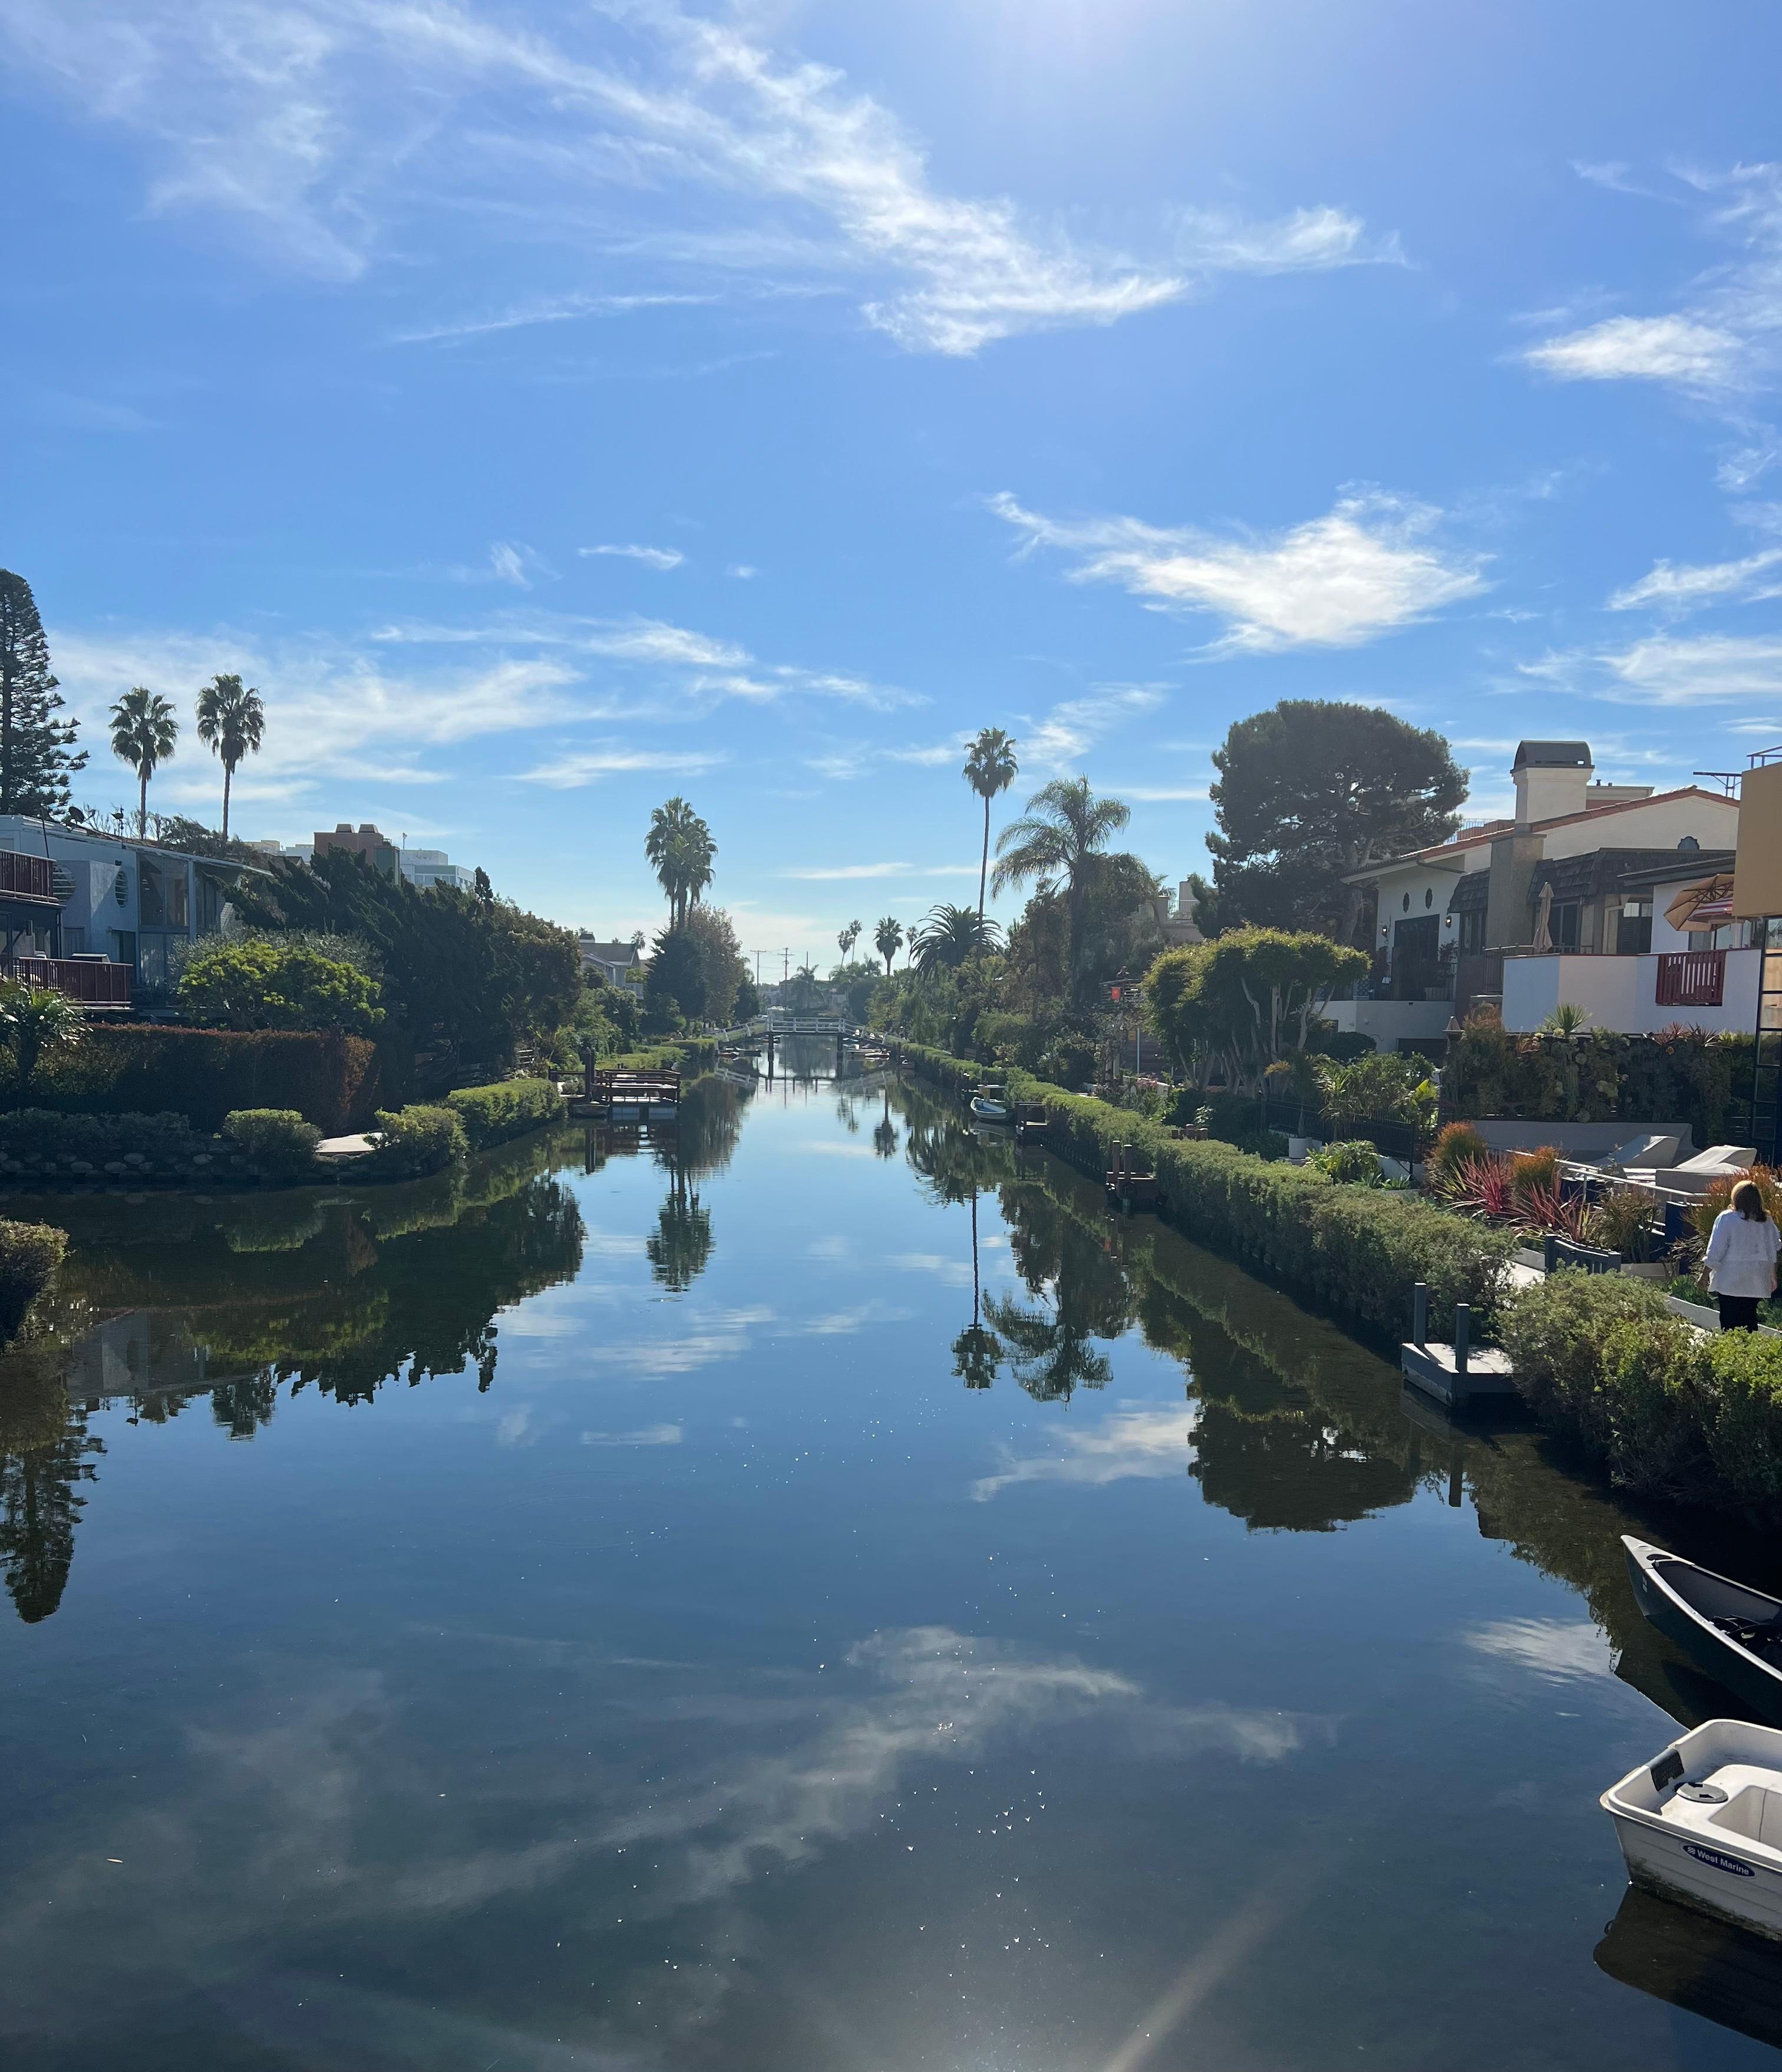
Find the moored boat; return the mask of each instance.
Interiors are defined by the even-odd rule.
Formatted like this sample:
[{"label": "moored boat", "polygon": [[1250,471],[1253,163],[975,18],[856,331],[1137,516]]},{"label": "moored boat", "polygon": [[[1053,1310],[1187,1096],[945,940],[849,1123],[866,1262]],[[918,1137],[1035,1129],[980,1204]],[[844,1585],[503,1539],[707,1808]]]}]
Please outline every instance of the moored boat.
[{"label": "moored boat", "polygon": [[1615,1823],[1629,1877],[1636,1885],[1782,1941],[1782,1732],[1739,1720],[1715,1719],[1683,1735],[1602,1794],[1600,1802]]},{"label": "moored boat", "polygon": [[987,1085],[978,1087],[971,1096],[969,1105],[971,1113],[976,1119],[983,1121],[1003,1123],[1010,1120],[1010,1111],[1003,1087]]},{"label": "moored boat", "polygon": [[1705,1671],[1764,1719],[1782,1726],[1782,1600],[1739,1583],[1630,1536],[1622,1536],[1635,1599],[1644,1617]]}]

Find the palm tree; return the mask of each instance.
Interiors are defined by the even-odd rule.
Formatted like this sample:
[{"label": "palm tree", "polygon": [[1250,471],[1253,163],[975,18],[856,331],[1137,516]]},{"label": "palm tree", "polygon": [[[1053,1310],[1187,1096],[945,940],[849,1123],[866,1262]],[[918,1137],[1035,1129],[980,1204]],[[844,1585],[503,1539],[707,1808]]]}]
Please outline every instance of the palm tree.
[{"label": "palm tree", "polygon": [[901,923],[893,917],[887,916],[880,919],[877,925],[874,939],[877,952],[885,960],[887,976],[891,976],[893,959],[904,939],[904,931]]},{"label": "palm tree", "polygon": [[684,927],[689,908],[712,882],[716,845],[707,824],[678,796],[653,812],[645,845],[647,857],[654,867],[671,906],[671,928]]},{"label": "palm tree", "polygon": [[970,907],[945,903],[934,906],[914,938],[914,952],[918,968],[925,974],[936,968],[958,969],[980,952],[1000,948],[1000,932],[995,923],[985,921],[979,912]]},{"label": "palm tree", "polygon": [[1087,779],[1054,779],[1029,799],[1025,815],[1004,828],[997,842],[999,863],[992,881],[994,890],[1034,880],[1041,892],[1049,892],[1062,878],[1066,890],[1068,972],[1073,1000],[1079,991],[1078,950],[1082,905],[1094,858],[1104,849],[1110,836],[1128,824],[1131,809],[1119,800],[1094,797]]},{"label": "palm tree", "polygon": [[856,919],[840,931],[837,937],[838,944],[844,963],[848,960],[862,931],[862,923]]},{"label": "palm tree", "polygon": [[969,746],[963,773],[970,787],[983,799],[984,825],[978,911],[981,923],[985,906],[985,885],[989,849],[991,804],[995,796],[1008,787],[1019,771],[1014,739],[1000,728],[983,728]]},{"label": "palm tree", "polygon": [[247,753],[260,751],[265,714],[258,690],[244,686],[239,674],[219,674],[199,691],[197,705],[197,731],[199,739],[221,758],[225,775],[221,832],[226,841],[229,831],[231,788],[234,772]]},{"label": "palm tree", "polygon": [[167,699],[138,685],[121,697],[110,710],[113,753],[138,771],[139,784],[138,837],[146,837],[146,787],[157,767],[173,754],[179,730],[173,706]]},{"label": "palm tree", "polygon": [[0,1043],[10,1052],[14,1071],[14,1107],[23,1108],[36,1066],[44,1052],[71,1046],[80,1042],[84,1029],[82,1008],[62,994],[11,980],[0,985]]},{"label": "palm tree", "polygon": [[992,1386],[1003,1350],[1000,1339],[981,1323],[981,1290],[977,1211],[978,1189],[974,1184],[970,1196],[974,1305],[971,1325],[954,1341],[955,1375],[963,1379],[967,1388],[981,1389]]}]

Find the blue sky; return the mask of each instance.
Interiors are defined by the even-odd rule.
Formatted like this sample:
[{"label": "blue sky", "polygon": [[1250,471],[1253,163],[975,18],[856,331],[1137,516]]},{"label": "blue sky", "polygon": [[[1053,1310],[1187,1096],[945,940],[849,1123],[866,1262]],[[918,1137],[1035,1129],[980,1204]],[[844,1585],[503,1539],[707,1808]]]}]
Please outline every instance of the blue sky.
[{"label": "blue sky", "polygon": [[[751,951],[831,953],[836,927],[975,892],[978,818],[957,769],[962,737],[989,722],[1016,734],[1028,782],[1080,771],[1133,803],[1132,845],[1170,879],[1205,865],[1207,756],[1233,718],[1289,696],[1363,697],[1447,732],[1493,811],[1521,734],[1585,735],[1604,776],[1665,784],[1782,738],[1782,187],[1774,92],[1782,35],[1768,8],[1164,5],[1164,0],[950,0],[715,9],[434,0],[0,0],[0,376],[6,421],[0,560],[33,581],[63,682],[96,749],[81,796],[109,805],[130,787],[103,749],[103,708],[135,681],[190,701],[213,670],[240,669],[268,700],[267,747],[236,786],[238,830],[285,837],[360,820],[488,867],[500,890],[603,935],[660,920],[640,845],[650,807],[679,790],[708,816],[720,845],[716,887]],[[191,738],[152,787],[162,806],[216,816],[219,773]]]}]

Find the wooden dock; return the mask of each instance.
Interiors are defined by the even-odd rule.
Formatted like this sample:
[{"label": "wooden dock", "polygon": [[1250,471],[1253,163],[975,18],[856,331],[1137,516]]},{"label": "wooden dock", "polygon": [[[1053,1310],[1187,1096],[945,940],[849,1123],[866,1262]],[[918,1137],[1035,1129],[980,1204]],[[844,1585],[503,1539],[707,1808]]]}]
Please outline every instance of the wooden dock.
[{"label": "wooden dock", "polygon": [[1476,1401],[1518,1396],[1508,1355],[1498,1348],[1473,1346],[1470,1342],[1470,1312],[1468,1304],[1456,1305],[1456,1339],[1451,1344],[1427,1338],[1427,1285],[1419,1282],[1414,1286],[1414,1321],[1412,1338],[1401,1345],[1402,1371],[1406,1381],[1453,1412],[1463,1412]]},{"label": "wooden dock", "polygon": [[1156,1173],[1139,1171],[1135,1147],[1123,1143],[1114,1147],[1114,1164],[1105,1174],[1105,1190],[1109,1201],[1126,1214],[1156,1211],[1162,1198]]},{"label": "wooden dock", "polygon": [[582,1101],[572,1106],[572,1112],[591,1115],[614,1122],[663,1122],[677,1117],[680,1096],[681,1075],[672,1071],[633,1071],[589,1067],[585,1075]]}]

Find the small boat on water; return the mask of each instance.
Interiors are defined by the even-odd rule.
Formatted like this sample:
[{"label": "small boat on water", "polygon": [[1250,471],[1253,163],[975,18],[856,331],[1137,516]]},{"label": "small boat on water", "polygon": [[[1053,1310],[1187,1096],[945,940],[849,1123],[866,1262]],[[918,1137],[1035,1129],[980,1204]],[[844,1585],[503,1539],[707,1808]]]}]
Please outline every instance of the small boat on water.
[{"label": "small boat on water", "polygon": [[1636,1601],[1644,1617],[1710,1676],[1765,1720],[1782,1726],[1782,1600],[1722,1577],[1631,1536],[1622,1536]]},{"label": "small boat on water", "polygon": [[1010,1120],[1011,1113],[1004,1088],[999,1086],[983,1085],[978,1087],[971,1096],[969,1105],[971,1115],[980,1121],[1005,1123]]},{"label": "small boat on water", "polygon": [[1636,1885],[1782,1941],[1782,1731],[1732,1720],[1714,1720],[1685,1734],[1603,1794],[1600,1803],[1615,1823],[1629,1877]]}]

